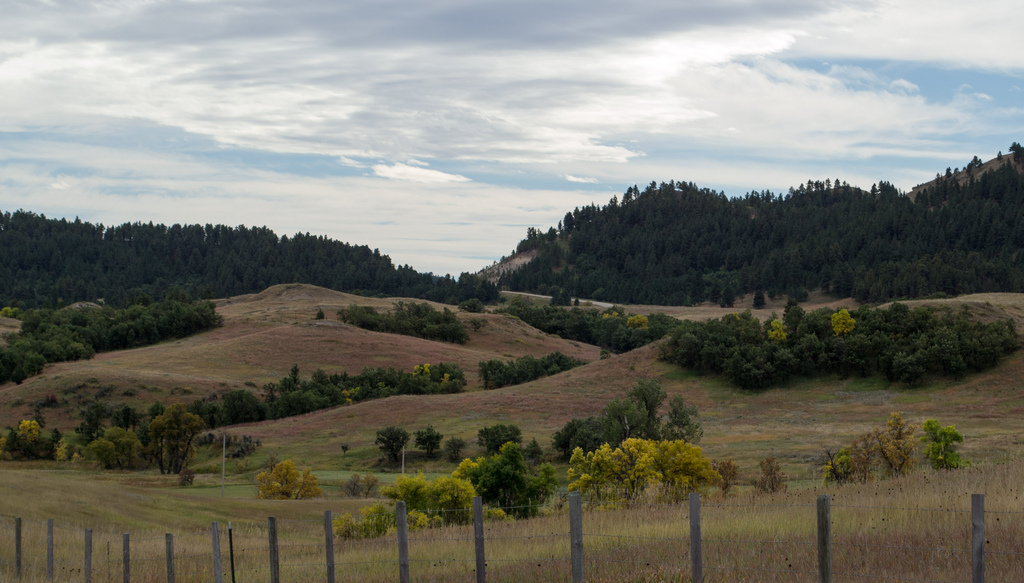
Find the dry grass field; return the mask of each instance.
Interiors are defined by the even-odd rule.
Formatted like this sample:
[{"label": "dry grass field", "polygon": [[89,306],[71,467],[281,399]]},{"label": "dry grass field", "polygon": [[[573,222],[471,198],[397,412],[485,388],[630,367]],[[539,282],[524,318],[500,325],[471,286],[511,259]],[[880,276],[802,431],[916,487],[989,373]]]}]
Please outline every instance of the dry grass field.
[{"label": "dry grass field", "polygon": [[[599,349],[544,334],[518,320],[498,314],[459,314],[460,319],[479,322],[477,330],[470,326],[470,342],[461,346],[362,330],[337,322],[334,311],[353,302],[386,309],[396,300],[363,298],[305,285],[281,285],[257,294],[218,301],[218,310],[225,318],[225,326],[210,333],[140,349],[102,354],[90,361],[56,364],[23,384],[0,386],[0,425],[11,425],[31,415],[32,404],[50,393],[62,400],[62,407],[45,410],[50,425],[69,430],[79,423],[77,404],[100,393],[108,403],[130,403],[142,410],[153,402],[188,402],[201,396],[241,388],[255,391],[266,382],[282,377],[295,362],[306,376],[315,369],[357,372],[365,366],[392,366],[406,371],[423,362],[452,361],[466,369],[469,385],[465,393],[452,395],[400,396],[321,411],[298,417],[227,429],[230,434],[253,434],[264,441],[255,463],[271,453],[326,471],[391,470],[382,466],[373,442],[377,428],[397,423],[413,431],[430,424],[446,436],[457,435],[474,444],[477,430],[492,423],[519,423],[527,441],[534,437],[547,448],[551,437],[567,420],[599,413],[606,402],[621,395],[639,378],[657,378],[670,396],[679,394],[698,407],[706,432],[701,444],[710,458],[737,460],[745,480],[754,478],[759,460],[771,455],[779,458],[794,484],[817,484],[817,463],[823,447],[836,447],[884,422],[891,411],[900,410],[916,425],[931,417],[956,426],[967,437],[962,449],[968,458],[986,462],[1017,459],[1024,451],[1020,420],[1024,412],[1024,358],[1018,353],[995,370],[958,381],[932,379],[912,389],[876,378],[795,379],[787,386],[759,392],[740,391],[718,377],[703,377],[658,361],[656,345],[600,360]],[[587,366],[518,386],[483,392],[476,377],[477,362],[484,359],[541,356],[556,350],[591,362]],[[948,300],[922,300],[910,304],[968,305],[982,319],[1010,317],[1024,325],[1024,294],[984,294]],[[710,307],[626,307],[631,312],[663,311],[679,318],[717,317],[744,307],[745,298],[732,310]],[[409,452],[410,468],[450,472],[447,462],[421,460],[417,452]],[[815,296],[803,308],[856,304]],[[784,308],[779,300],[757,313],[765,317]],[[212,461],[198,461],[200,471],[216,471]],[[329,318],[314,321],[316,309],[323,309]],[[343,444],[352,449],[342,456]]]},{"label": "dry grass field", "polygon": [[[745,485],[755,477],[758,461],[769,455],[779,458],[790,479],[790,492],[773,498],[754,498],[748,485],[730,500],[711,499],[704,513],[707,581],[771,581],[812,580],[798,572],[813,567],[813,502],[819,492],[833,493],[838,570],[872,572],[881,578],[966,579],[942,574],[963,570],[970,493],[986,493],[990,509],[1014,514],[992,518],[1003,562],[990,571],[1021,581],[1024,458],[1024,356],[1017,354],[992,371],[957,381],[931,379],[913,389],[876,378],[795,379],[787,386],[760,392],[741,391],[717,377],[703,377],[657,360],[657,345],[600,360],[598,348],[546,335],[516,319],[496,314],[459,314],[469,325],[471,341],[461,346],[364,331],[338,322],[334,311],[353,302],[387,309],[396,300],[362,298],[304,285],[289,285],[217,302],[226,325],[209,333],[141,349],[103,354],[90,361],[54,365],[24,384],[0,386],[0,426],[30,416],[33,403],[53,393],[62,406],[45,410],[50,425],[69,430],[79,423],[78,404],[94,397],[144,408],[153,402],[187,402],[203,396],[264,383],[284,376],[294,362],[306,376],[315,369],[356,372],[365,366],[391,366],[405,370],[423,362],[456,361],[468,372],[467,392],[453,395],[401,396],[331,409],[293,418],[228,428],[227,433],[258,436],[264,444],[249,464],[228,464],[227,498],[219,498],[219,448],[203,448],[194,466],[199,472],[196,487],[179,488],[173,477],[148,472],[100,472],[88,464],[0,463],[0,570],[9,565],[10,516],[24,516],[37,545],[44,519],[54,517],[70,547],[59,558],[70,570],[80,554],[81,528],[92,527],[118,550],[121,532],[133,532],[139,553],[159,553],[163,531],[181,533],[180,551],[198,558],[207,553],[210,521],[235,521],[239,545],[249,545],[251,558],[265,551],[266,516],[285,520],[293,579],[319,578],[315,548],[322,533],[321,511],[353,512],[366,501],[343,498],[338,485],[352,472],[376,471],[385,482],[395,478],[373,445],[376,428],[397,423],[413,431],[427,425],[474,443],[477,429],[495,423],[516,423],[547,448],[551,435],[570,418],[592,415],[642,377],[658,379],[670,395],[679,394],[698,407],[706,432],[701,444],[711,459],[735,459]],[[907,478],[822,490],[818,470],[822,448],[838,446],[883,422],[896,409],[916,424],[933,417],[964,432],[963,454],[977,463],[975,469],[950,473],[922,470]],[[687,581],[685,509],[654,507],[587,513],[588,580]],[[557,510],[535,521],[488,526],[494,580],[566,580],[567,518]],[[518,386],[484,392],[476,378],[476,364],[482,359],[545,355],[555,350],[589,361],[587,366]],[[284,502],[255,500],[252,478],[261,463],[271,454],[318,470],[327,499]],[[419,581],[470,577],[472,550],[460,528],[419,534],[412,546]],[[393,580],[393,540],[342,545],[338,560],[359,580]],[[1024,325],[1024,295],[985,294],[946,300],[922,300],[910,304],[968,305],[979,319],[1011,318]],[[746,297],[732,311],[714,307],[626,307],[632,313],[661,311],[680,318],[713,318],[745,307]],[[409,452],[409,471],[450,472],[452,465]],[[208,579],[208,565],[198,562],[180,580]],[[803,308],[857,304],[814,296]],[[250,559],[250,577],[264,577],[266,565]],[[783,310],[778,301],[755,313],[761,318]],[[152,557],[137,573],[157,573],[159,560]],[[327,314],[327,320],[313,320],[318,308]]]},{"label": "dry grass field", "polygon": [[[797,489],[770,496],[737,495],[724,499],[714,495],[701,503],[704,581],[816,582],[815,509],[817,496],[829,493],[832,503],[833,570],[837,581],[870,579],[957,581],[970,579],[970,495],[985,494],[986,572],[990,581],[1020,581],[1024,575],[1024,504],[1020,501],[1024,470],[1020,464],[983,464],[975,468],[953,472],[921,470],[903,478],[837,487]],[[368,501],[332,497],[307,501],[265,501],[196,496],[193,489],[170,488],[154,479],[129,481],[123,476],[83,480],[76,472],[37,469],[0,471],[0,487],[6,492],[32,492],[31,497],[5,496],[0,500],[0,577],[12,580],[14,515],[23,517],[24,581],[45,581],[45,519],[54,517],[55,565],[59,581],[81,578],[83,528],[93,528],[93,581],[120,581],[122,533],[130,533],[132,575],[138,580],[163,580],[165,532],[175,536],[176,573],[179,581],[209,581],[212,575],[211,522],[218,521],[227,570],[227,524],[232,522],[236,569],[241,580],[267,580],[269,559],[267,516],[277,517],[283,580],[324,580],[323,511],[329,508],[337,517]],[[583,518],[585,567],[588,581],[690,581],[688,508],[684,505],[641,504],[610,510],[585,507]],[[569,581],[569,525],[564,505],[547,505],[539,519],[485,524],[489,581]],[[410,533],[411,576],[418,581],[472,580],[474,544],[472,526],[453,526]],[[394,533],[375,539],[336,542],[335,559],[340,580],[391,581],[397,573],[397,546]]]}]

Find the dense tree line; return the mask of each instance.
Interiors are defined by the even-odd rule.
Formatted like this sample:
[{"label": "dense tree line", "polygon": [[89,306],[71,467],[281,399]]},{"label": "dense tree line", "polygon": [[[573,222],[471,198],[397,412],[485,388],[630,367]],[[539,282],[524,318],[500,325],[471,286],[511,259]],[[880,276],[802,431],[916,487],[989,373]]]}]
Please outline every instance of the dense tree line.
[{"label": "dense tree line", "polygon": [[0,384],[12,380],[18,383],[40,372],[47,363],[91,358],[96,352],[132,348],[156,343],[168,339],[185,337],[220,325],[223,319],[215,312],[213,304],[206,301],[192,302],[182,290],[170,292],[165,301],[153,303],[139,303],[123,309],[83,305],[56,310],[50,309],[28,310],[20,314],[21,331],[8,339],[8,346],[0,351]]},{"label": "dense tree line", "polygon": [[979,292],[1024,292],[1024,229],[1024,175],[1020,170],[1020,145],[1014,144],[1014,156],[995,170],[979,171],[980,159],[962,170],[950,170],[912,198],[883,181],[866,191],[836,180],[810,181],[785,193],[755,192],[736,198],[686,182],[652,183],[642,190],[634,186],[605,205],[577,208],[547,232],[530,228],[516,251],[538,250],[537,256],[523,268],[502,275],[500,282],[510,289],[628,303],[690,305],[708,301],[730,306],[736,296],[760,291],[774,297],[785,294],[801,300],[809,289],[821,289],[840,297],[851,296],[862,302]]},{"label": "dense tree line", "polygon": [[444,394],[461,392],[466,385],[465,374],[457,364],[443,363],[418,365],[411,373],[388,368],[366,367],[359,375],[330,374],[318,369],[307,380],[300,379],[298,366],[294,365],[289,374],[278,381],[264,384],[262,399],[252,392],[242,389],[226,392],[219,404],[214,400],[196,400],[188,407],[189,411],[201,417],[208,427],[213,427],[281,418],[303,414],[339,405],[396,395]]},{"label": "dense tree line", "polygon": [[378,312],[374,307],[353,305],[339,310],[338,315],[341,321],[364,329],[380,332],[402,334],[427,339],[462,344],[469,340],[469,336],[454,312],[445,307],[441,312],[426,303],[416,303],[396,302],[390,312]]},{"label": "dense tree line", "polygon": [[337,290],[364,294],[415,297],[454,304],[474,297],[486,302],[497,299],[498,288],[478,277],[465,273],[457,279],[416,272],[411,266],[394,266],[388,256],[366,246],[353,245],[306,233],[280,237],[267,227],[232,227],[221,225],[167,225],[137,222],[108,227],[78,220],[53,219],[22,210],[0,213],[0,247],[6,252],[0,266],[0,306],[15,304],[25,307],[57,306],[71,302],[104,300],[106,304],[118,307],[127,305],[133,296],[146,294],[159,300],[166,289],[177,285],[196,297],[212,298],[259,292],[272,285],[284,283],[307,283]]},{"label": "dense tree line", "polygon": [[530,382],[539,378],[560,373],[584,364],[585,362],[556,351],[540,358],[527,355],[514,360],[503,361],[498,358],[479,362],[479,374],[485,389],[493,389]]},{"label": "dense tree line", "polygon": [[599,346],[617,352],[625,352],[659,339],[669,332],[680,321],[667,315],[657,314],[628,316],[619,308],[615,307],[602,311],[596,309],[575,307],[570,309],[554,306],[538,306],[522,298],[517,298],[495,311],[509,314],[544,332],[568,339]]},{"label": "dense tree line", "polygon": [[882,373],[889,381],[915,384],[930,374],[959,378],[971,371],[981,371],[995,366],[1001,357],[1020,347],[1013,320],[984,323],[971,320],[968,308],[957,311],[927,307],[910,308],[901,302],[884,309],[864,306],[852,312],[824,308],[807,313],[795,303],[790,303],[783,318],[761,322],[748,312],[729,314],[718,320],[682,322],[662,348],[662,359],[699,371],[724,374],[742,388],[757,389],[783,383],[793,375],[810,376],[836,374],[844,376]]}]

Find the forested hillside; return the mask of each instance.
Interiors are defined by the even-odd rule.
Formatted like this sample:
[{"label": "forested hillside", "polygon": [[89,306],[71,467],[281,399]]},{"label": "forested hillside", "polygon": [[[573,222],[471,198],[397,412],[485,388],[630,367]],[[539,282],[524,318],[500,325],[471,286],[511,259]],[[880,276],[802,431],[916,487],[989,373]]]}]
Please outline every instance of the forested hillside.
[{"label": "forested hillside", "polygon": [[852,296],[862,302],[979,292],[1018,292],[1024,290],[1024,178],[1024,149],[1014,143],[1011,156],[1001,156],[995,170],[981,171],[977,157],[961,171],[949,170],[911,198],[884,181],[866,191],[836,180],[812,181],[781,194],[755,191],[739,199],[689,183],[652,183],[641,191],[635,185],[606,205],[577,208],[545,233],[531,228],[516,252],[536,250],[537,256],[524,267],[501,275],[500,283],[511,289],[626,303],[689,305],[708,300],[730,306],[736,295],[760,292],[769,296],[787,294],[800,300],[811,289],[821,289],[840,297]]},{"label": "forested hillside", "polygon": [[457,302],[476,297],[487,302],[497,297],[497,287],[466,273],[457,280],[417,272],[409,266],[394,266],[390,258],[374,249],[301,233],[291,237],[279,236],[267,228],[138,223],[110,227],[79,221],[56,220],[25,211],[0,213],[0,306],[13,305],[29,308],[102,298],[108,305],[121,306],[144,294],[159,300],[172,285],[182,288],[194,297],[212,298],[259,292],[278,283],[307,283],[341,291],[422,298],[437,301]]}]

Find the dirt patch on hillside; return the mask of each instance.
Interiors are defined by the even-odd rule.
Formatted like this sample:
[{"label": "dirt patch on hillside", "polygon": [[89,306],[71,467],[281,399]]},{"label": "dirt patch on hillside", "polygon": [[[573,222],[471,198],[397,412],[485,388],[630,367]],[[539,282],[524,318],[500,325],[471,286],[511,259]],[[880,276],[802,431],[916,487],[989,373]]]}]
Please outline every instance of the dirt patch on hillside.
[{"label": "dirt patch on hillside", "polygon": [[492,283],[496,283],[502,274],[508,272],[512,272],[517,270],[531,261],[538,255],[539,251],[535,249],[526,252],[513,254],[512,256],[503,259],[499,262],[483,269],[479,273]]}]

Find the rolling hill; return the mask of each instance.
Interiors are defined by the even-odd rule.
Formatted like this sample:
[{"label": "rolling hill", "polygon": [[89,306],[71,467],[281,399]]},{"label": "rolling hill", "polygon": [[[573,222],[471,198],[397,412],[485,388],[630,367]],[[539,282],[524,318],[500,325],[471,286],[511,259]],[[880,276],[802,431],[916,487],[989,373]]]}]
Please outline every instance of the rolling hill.
[{"label": "rolling hill", "polygon": [[[282,377],[296,363],[305,377],[315,369],[356,372],[365,366],[391,366],[406,370],[425,362],[454,361],[466,370],[469,384],[464,394],[398,396],[324,410],[297,417],[227,428],[230,434],[258,436],[265,444],[258,457],[274,454],[325,470],[387,471],[373,443],[376,430],[386,425],[401,425],[412,431],[432,424],[438,431],[474,442],[477,430],[490,424],[514,422],[523,428],[525,440],[535,438],[547,448],[552,434],[569,419],[598,413],[607,401],[620,396],[639,378],[657,378],[670,396],[678,394],[698,407],[705,426],[704,450],[714,459],[734,458],[749,477],[762,457],[775,454],[794,479],[818,480],[814,466],[823,446],[837,446],[883,422],[892,410],[901,410],[918,425],[928,417],[955,424],[967,437],[963,450],[969,459],[1000,460],[1024,454],[1024,439],[1017,426],[1024,409],[1020,380],[1024,376],[1024,359],[1019,352],[994,370],[958,381],[932,380],[912,389],[875,378],[798,379],[781,388],[757,392],[743,391],[716,377],[702,377],[659,361],[657,344],[600,360],[598,348],[546,335],[515,319],[499,314],[458,314],[463,322],[479,321],[465,346],[360,330],[331,319],[313,320],[318,308],[329,314],[351,303],[387,308],[393,300],[363,298],[306,285],[279,285],[260,293],[217,301],[218,311],[225,319],[224,327],[190,338],[140,349],[102,354],[89,361],[53,365],[23,384],[0,386],[0,424],[8,425],[31,415],[32,404],[53,393],[61,405],[44,410],[52,426],[69,429],[77,425],[79,403],[96,396],[105,403],[128,403],[142,410],[153,402],[186,402],[240,388],[256,391],[264,383]],[[476,363],[485,359],[544,355],[556,350],[590,362],[585,366],[526,384],[484,392],[476,378]],[[985,294],[946,300],[923,300],[919,303],[968,304],[981,319],[1011,318],[1024,325],[1024,294]],[[708,305],[695,307],[628,307],[640,314],[658,310],[683,318],[718,317],[730,311]],[[445,462],[424,460],[410,452],[410,467],[444,470]],[[837,302],[823,296],[812,298],[806,309]],[[755,313],[763,317],[782,306],[771,304]],[[342,445],[352,448],[342,456]]]}]

